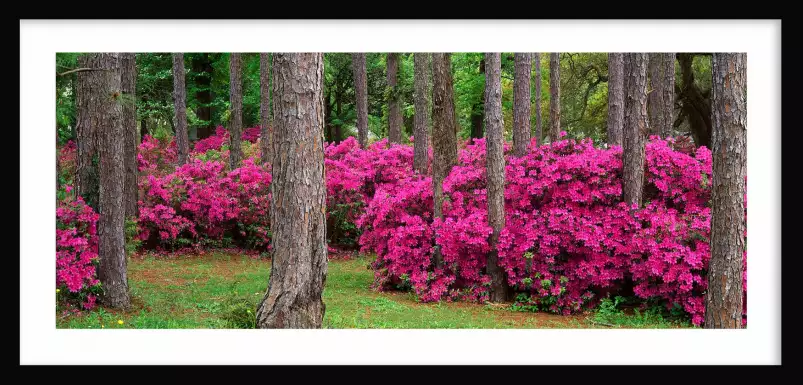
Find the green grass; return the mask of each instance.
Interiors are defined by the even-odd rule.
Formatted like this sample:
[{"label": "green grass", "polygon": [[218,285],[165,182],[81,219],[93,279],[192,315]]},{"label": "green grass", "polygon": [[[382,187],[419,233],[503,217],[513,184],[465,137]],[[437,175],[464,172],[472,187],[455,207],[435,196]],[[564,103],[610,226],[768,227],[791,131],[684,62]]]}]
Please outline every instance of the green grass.
[{"label": "green grass", "polygon": [[[243,256],[220,253],[210,253],[203,256],[151,257],[133,258],[128,262],[132,307],[127,313],[100,308],[75,315],[62,316],[61,309],[57,309],[57,328],[136,328],[140,329],[187,328],[253,328],[256,307],[266,291],[271,262]],[[613,313],[606,313],[608,318],[595,318],[593,314],[562,316],[550,314],[513,311],[510,305],[495,306],[465,303],[419,303],[411,293],[379,292],[370,289],[374,274],[367,267],[370,261],[363,257],[355,260],[330,260],[324,296],[326,308],[323,328],[393,328],[416,329],[445,328],[608,328],[614,319],[617,327],[680,327],[657,319],[623,315],[619,318],[611,318]]]}]

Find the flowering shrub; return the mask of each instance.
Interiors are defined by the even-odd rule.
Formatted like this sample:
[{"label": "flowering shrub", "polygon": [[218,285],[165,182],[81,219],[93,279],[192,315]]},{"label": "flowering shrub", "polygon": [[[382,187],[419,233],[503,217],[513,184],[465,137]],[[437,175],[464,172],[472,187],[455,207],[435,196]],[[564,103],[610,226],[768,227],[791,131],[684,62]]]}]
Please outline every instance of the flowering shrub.
[{"label": "flowering shrub", "polygon": [[137,156],[138,168],[140,175],[164,175],[173,171],[177,160],[176,145],[175,140],[171,137],[161,140],[146,134],[143,141],[139,146]]},{"label": "flowering shrub", "polygon": [[81,197],[73,198],[72,186],[65,186],[66,198],[59,202],[56,213],[57,224],[56,233],[56,282],[57,292],[65,292],[60,296],[70,302],[79,302],[83,308],[88,310],[94,307],[97,296],[101,289],[97,278],[98,246],[97,230],[96,226],[99,216],[92,208],[85,204]]},{"label": "flowering shrub", "polygon": [[58,150],[58,162],[60,169],[60,173],[59,177],[65,184],[71,184],[75,175],[77,163],[77,145],[71,140]]},{"label": "flowering shrub", "polygon": [[223,145],[228,142],[228,132],[223,126],[218,126],[216,129],[215,134],[203,139],[197,141],[194,146],[192,153],[195,154],[199,154],[204,153],[211,149],[216,150],[220,150]]},{"label": "flowering shrub", "polygon": [[244,129],[241,135],[241,140],[246,141],[252,143],[256,143],[260,137],[261,133],[261,127],[254,127],[252,128],[248,128]]}]

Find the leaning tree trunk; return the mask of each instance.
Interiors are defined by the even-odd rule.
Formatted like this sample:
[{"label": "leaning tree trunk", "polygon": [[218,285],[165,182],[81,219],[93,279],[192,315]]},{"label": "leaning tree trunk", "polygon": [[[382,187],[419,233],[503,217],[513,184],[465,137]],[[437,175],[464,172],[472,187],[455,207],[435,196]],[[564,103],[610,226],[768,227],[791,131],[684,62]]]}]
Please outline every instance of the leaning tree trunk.
[{"label": "leaning tree trunk", "polygon": [[325,309],[322,297],[327,270],[326,219],[326,188],[324,176],[323,94],[324,59],[322,53],[274,53],[273,58],[273,83],[275,123],[273,147],[271,194],[272,265],[267,293],[257,309],[257,328],[321,328]]},{"label": "leaning tree trunk", "polygon": [[666,131],[665,125],[670,123],[665,122],[665,117],[664,110],[665,104],[663,99],[665,95],[664,87],[665,87],[663,67],[663,53],[650,53],[648,57],[649,79],[648,103],[650,134],[662,136],[662,132]]},{"label": "leaning tree trunk", "polygon": [[187,163],[189,151],[189,143],[187,127],[186,106],[186,91],[185,80],[184,57],[183,53],[173,53],[173,83],[174,113],[174,122],[177,153],[177,162],[179,166]]},{"label": "leaning tree trunk", "polygon": [[231,53],[230,58],[230,100],[231,108],[230,127],[229,131],[230,135],[230,168],[233,170],[239,167],[242,159],[241,137],[242,123],[242,89],[241,66],[241,54],[237,53]]},{"label": "leaning tree trunk", "polygon": [[414,53],[414,86],[415,90],[414,101],[415,106],[414,129],[414,170],[419,173],[426,174],[428,170],[428,134],[429,126],[428,101],[429,53]]},{"label": "leaning tree trunk", "polygon": [[711,257],[708,274],[708,286],[706,295],[705,328],[742,328],[743,298],[742,272],[745,247],[745,207],[744,203],[746,176],[746,53],[714,53],[712,60],[713,117],[712,148],[713,165],[712,176],[712,207],[710,240],[711,246]]},{"label": "leaning tree trunk", "polygon": [[366,148],[368,144],[368,101],[367,80],[366,53],[352,53],[353,76],[355,84],[356,109],[357,117],[357,122],[358,140],[362,148]]},{"label": "leaning tree trunk", "polygon": [[608,109],[607,128],[608,142],[609,146],[615,145],[622,146],[623,142],[624,110],[624,59],[622,53],[608,53]]},{"label": "leaning tree trunk", "polygon": [[[531,56],[529,53],[515,53],[514,98],[514,105],[513,118],[514,122],[513,129],[514,155],[519,157],[525,155],[530,141],[531,133],[531,89],[530,87],[532,71]],[[487,117],[489,104],[488,99],[488,95],[491,90],[488,86],[487,81],[491,77],[489,68],[486,78],[486,101],[485,105],[486,113],[486,128],[488,119]],[[486,53],[486,61],[488,61],[489,54]]]},{"label": "leaning tree trunk", "polygon": [[394,143],[401,143],[402,132],[401,132],[402,120],[399,91],[397,86],[398,70],[398,53],[387,53],[387,82],[390,93],[388,100],[388,106],[389,142]]},{"label": "leaning tree trunk", "polygon": [[[486,53],[485,112],[487,154],[486,171],[488,184],[487,191],[488,222],[493,231],[489,238],[489,244],[490,250],[487,257],[487,265],[486,269],[491,279],[489,290],[489,301],[494,302],[502,302],[507,300],[508,287],[503,269],[499,266],[497,244],[500,233],[505,224],[504,203],[505,165],[503,150],[504,142],[502,134],[503,125],[502,110],[501,69],[501,58],[500,53]],[[522,66],[529,78],[531,65],[526,61]],[[517,57],[516,64],[516,83],[520,75],[520,64]],[[529,82],[527,82],[527,95],[529,96]],[[528,113],[526,121],[530,122]],[[529,107],[529,97],[526,100]]]},{"label": "leaning tree trunk", "polygon": [[99,248],[99,266],[98,277],[104,290],[100,298],[102,304],[114,308],[128,308],[130,304],[127,279],[127,264],[125,248],[125,213],[123,193],[124,183],[124,161],[122,109],[120,65],[120,59],[118,53],[98,53],[89,55],[88,67],[103,70],[89,72],[92,89],[90,104],[90,120],[97,123],[98,146],[100,177],[100,216],[98,224]]},{"label": "leaning tree trunk", "polygon": [[[82,197],[84,201],[96,211],[98,210],[99,194],[99,173],[97,155],[98,140],[97,135],[97,124],[93,124],[91,117],[91,106],[95,103],[94,99],[100,91],[94,89],[101,84],[98,71],[82,71],[77,73],[76,102],[77,107],[76,128],[77,155],[75,183],[77,195]],[[83,68],[96,68],[90,66],[97,62],[97,58],[83,55],[78,58],[78,67]]]},{"label": "leaning tree trunk", "polygon": [[125,217],[130,218],[136,217],[138,213],[137,200],[138,202],[138,187],[137,178],[138,172],[137,151],[138,147],[137,136],[136,105],[136,62],[134,53],[120,53],[121,83],[122,92],[126,97],[122,103],[122,122],[124,134],[124,171],[125,175],[124,182],[124,199]]},{"label": "leaning tree trunk", "polygon": [[556,142],[559,139],[560,127],[560,58],[559,53],[551,53],[550,56],[550,132],[550,138],[552,142]]},{"label": "leaning tree trunk", "polygon": [[261,159],[263,165],[269,164],[270,157],[271,144],[273,133],[273,128],[272,115],[270,107],[270,59],[268,53],[260,53],[260,104],[261,126],[260,141]]},{"label": "leaning tree trunk", "polygon": [[[435,218],[442,218],[443,191],[442,187],[443,181],[457,162],[457,141],[453,82],[451,70],[451,58],[449,53],[432,53],[433,71],[433,129],[432,134],[433,156],[433,178],[434,214]],[[438,247],[436,247],[434,258],[436,267],[442,266],[443,261]]]},{"label": "leaning tree trunk", "polygon": [[625,114],[623,146],[623,191],[624,201],[630,205],[641,206],[644,175],[645,149],[645,139],[649,130],[647,120],[647,69],[648,55],[644,53],[625,53],[624,58],[625,77],[624,82],[625,94]]},{"label": "leaning tree trunk", "polygon": [[665,124],[661,132],[661,136],[665,138],[671,136],[673,127],[674,119],[675,84],[675,53],[663,53],[662,56],[663,62],[662,66],[663,74],[663,85],[662,89],[664,94],[663,97],[663,111]]},{"label": "leaning tree trunk", "polygon": [[533,53],[533,59],[535,67],[535,113],[535,117],[536,131],[535,138],[537,139],[537,143],[541,144],[542,132],[541,100],[541,91],[542,93],[541,84],[541,58],[540,53],[536,52],[537,53]]},{"label": "leaning tree trunk", "polygon": [[[483,129],[484,119],[484,114],[485,94],[483,91],[480,101],[472,106],[471,121],[471,138],[476,139],[482,138],[484,135]],[[479,60],[479,72],[484,78],[485,74],[485,62],[484,57]]]}]

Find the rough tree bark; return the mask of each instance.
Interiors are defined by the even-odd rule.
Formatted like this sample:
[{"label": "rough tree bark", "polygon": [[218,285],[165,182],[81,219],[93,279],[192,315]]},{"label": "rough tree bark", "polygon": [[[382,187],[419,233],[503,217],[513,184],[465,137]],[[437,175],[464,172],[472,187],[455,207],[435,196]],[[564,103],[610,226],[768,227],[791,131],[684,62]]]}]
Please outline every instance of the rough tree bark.
[{"label": "rough tree bark", "polygon": [[[497,240],[505,222],[504,203],[505,165],[503,150],[504,141],[502,134],[503,125],[502,110],[501,69],[501,58],[500,53],[486,53],[485,113],[487,154],[486,170],[488,183],[487,192],[488,220],[493,232],[489,238],[490,251],[487,257],[487,272],[491,278],[489,297],[490,302],[502,302],[507,300],[508,287],[504,272],[498,264]],[[529,62],[521,64],[528,78],[530,73],[531,66]],[[516,64],[516,83],[520,74],[519,69],[519,61],[517,57]],[[527,84],[527,95],[529,95],[529,81]],[[525,99],[529,106],[529,97]],[[526,119],[529,123],[529,113]]]},{"label": "rough tree bark", "polygon": [[671,136],[673,127],[674,119],[675,85],[675,53],[662,53],[663,86],[662,89],[664,94],[662,99],[664,103],[663,108],[664,120],[665,124],[661,133],[661,136],[665,138]]},{"label": "rough tree bark", "polygon": [[[530,142],[531,132],[531,86],[530,88],[532,70],[531,53],[515,53],[514,95],[513,128],[514,155],[519,157],[525,155]],[[486,117],[489,105],[488,100],[489,90],[487,80],[490,76],[490,70],[486,76]],[[486,62],[488,59],[488,55],[486,52]]]},{"label": "rough tree bark", "polygon": [[366,53],[352,53],[353,76],[355,84],[357,122],[358,140],[362,148],[366,148],[368,144],[368,101],[367,80]]},{"label": "rough tree bark", "polygon": [[746,58],[746,53],[714,53],[712,60],[713,117],[712,150],[713,165],[712,176],[711,257],[708,274],[708,286],[706,297],[705,328],[742,328],[743,292],[742,277],[745,246],[745,210],[744,201],[746,177]]},{"label": "rough tree bark", "polygon": [[137,205],[138,197],[138,188],[137,177],[138,173],[137,150],[138,145],[137,136],[136,105],[136,62],[134,53],[120,53],[121,75],[121,85],[122,93],[127,97],[123,99],[122,112],[122,122],[124,133],[124,171],[125,175],[124,188],[124,199],[125,217],[129,218],[138,216],[138,209]]},{"label": "rough tree bark", "polygon": [[664,95],[663,55],[660,53],[648,53],[648,60],[649,81],[648,94],[648,104],[650,135],[660,135],[666,123],[664,120],[665,116],[663,111],[664,105]]},{"label": "rough tree bark", "polygon": [[[471,138],[478,139],[484,136],[483,128],[484,120],[485,93],[483,91],[480,101],[473,106],[472,105],[471,122]],[[484,57],[479,60],[479,73],[484,76],[485,74],[485,62]]]},{"label": "rough tree bark", "polygon": [[397,87],[398,73],[398,53],[387,53],[387,84],[390,89],[390,93],[388,101],[388,106],[389,142],[394,143],[401,143],[402,132],[401,134],[402,120],[400,101]]},{"label": "rough tree bark", "polygon": [[197,128],[197,134],[199,140],[211,136],[214,132],[214,128],[212,124],[212,109],[211,104],[213,100],[211,89],[212,74],[214,70],[210,59],[207,54],[198,54],[193,56],[192,64],[192,68],[195,75],[195,83],[198,90],[195,95],[198,102],[198,106],[195,112],[198,119],[208,123],[204,126]]},{"label": "rough tree bark", "polygon": [[414,53],[414,102],[415,106],[414,125],[414,170],[419,173],[426,174],[428,170],[428,146],[429,126],[428,99],[429,53]]},{"label": "rough tree bark", "polygon": [[103,71],[91,71],[90,80],[92,87],[89,105],[91,123],[97,127],[100,179],[100,195],[98,231],[99,241],[99,267],[98,276],[103,288],[103,293],[100,297],[101,303],[113,308],[128,308],[130,304],[127,279],[127,264],[125,248],[125,213],[123,192],[124,184],[124,161],[122,109],[120,62],[119,53],[96,53],[87,55],[89,68],[97,68]]},{"label": "rough tree bark", "polygon": [[648,53],[625,53],[624,58],[625,77],[624,82],[625,94],[625,119],[623,133],[623,194],[625,202],[631,205],[635,204],[641,207],[644,173],[645,151],[645,139],[649,130],[647,112],[647,73]]},{"label": "rough tree bark", "polygon": [[275,122],[272,165],[273,179],[271,186],[272,265],[267,292],[257,311],[257,328],[321,328],[325,309],[322,297],[327,270],[326,219],[326,187],[324,177],[323,95],[324,53],[274,53],[273,58],[273,85]]},{"label": "rough tree bark", "polygon": [[608,111],[607,126],[608,144],[622,146],[623,142],[624,110],[624,61],[622,53],[608,53]]},{"label": "rough tree bark", "polygon": [[186,93],[185,78],[184,57],[184,53],[173,53],[173,87],[174,109],[174,122],[177,153],[177,162],[180,167],[188,161],[189,148],[189,142],[187,126],[186,107]]},{"label": "rough tree bark", "polygon": [[[453,81],[451,69],[451,57],[449,53],[432,53],[433,73],[433,128],[432,134],[433,156],[433,173],[434,217],[442,218],[443,193],[442,188],[443,181],[457,162],[457,144]],[[440,267],[443,263],[439,248],[435,247],[435,266]]]},{"label": "rough tree bark", "polygon": [[230,109],[231,111],[229,132],[230,136],[230,168],[233,170],[240,166],[242,158],[241,138],[242,122],[242,88],[241,65],[241,54],[237,53],[231,53],[230,58]]},{"label": "rough tree bark", "polygon": [[553,143],[559,139],[560,127],[560,53],[550,53],[550,135],[550,139]]},{"label": "rough tree bark", "polygon": [[[92,122],[90,109],[96,96],[100,91],[94,89],[101,84],[99,71],[82,71],[77,73],[76,102],[77,107],[76,126],[77,155],[76,170],[76,192],[87,204],[97,211],[99,199],[99,173],[97,161],[97,148],[98,144],[97,133],[97,122]],[[97,62],[97,58],[83,55],[78,58],[78,67],[83,68],[97,68],[90,65]]]},{"label": "rough tree bark", "polygon": [[537,143],[541,144],[542,136],[542,127],[541,104],[541,91],[542,93],[541,85],[541,58],[540,53],[536,52],[532,54],[535,67],[535,100],[534,102],[536,131],[535,136]]},{"label": "rough tree bark", "polygon": [[271,144],[273,132],[272,112],[270,106],[270,90],[271,86],[270,81],[270,53],[260,53],[260,99],[261,133],[260,145],[262,165],[270,164],[271,154]]}]

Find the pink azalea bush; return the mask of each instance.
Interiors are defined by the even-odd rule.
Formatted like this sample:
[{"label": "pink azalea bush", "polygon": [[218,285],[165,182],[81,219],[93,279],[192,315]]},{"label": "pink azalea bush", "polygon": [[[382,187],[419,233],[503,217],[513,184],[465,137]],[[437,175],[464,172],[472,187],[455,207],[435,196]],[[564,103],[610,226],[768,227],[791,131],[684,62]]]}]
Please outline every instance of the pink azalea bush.
[{"label": "pink azalea bush", "polygon": [[138,149],[137,159],[140,176],[147,175],[164,175],[173,171],[177,160],[176,143],[172,137],[164,140],[160,140],[150,135],[146,134]]},{"label": "pink azalea bush", "polygon": [[192,151],[193,154],[197,154],[206,153],[209,149],[217,150],[221,150],[222,146],[228,142],[228,132],[223,126],[218,126],[215,131],[215,134],[203,139],[198,140],[195,144]]},{"label": "pink azalea bush", "polygon": [[92,208],[85,204],[81,197],[74,198],[71,186],[66,186],[66,198],[59,202],[56,213],[57,224],[56,233],[56,286],[62,297],[69,302],[80,303],[83,308],[88,310],[94,307],[97,296],[100,291],[100,286],[97,277],[98,248],[97,223],[99,216]]}]

